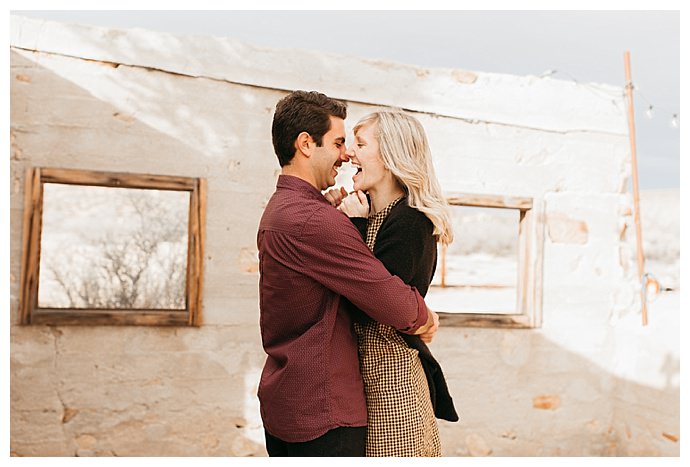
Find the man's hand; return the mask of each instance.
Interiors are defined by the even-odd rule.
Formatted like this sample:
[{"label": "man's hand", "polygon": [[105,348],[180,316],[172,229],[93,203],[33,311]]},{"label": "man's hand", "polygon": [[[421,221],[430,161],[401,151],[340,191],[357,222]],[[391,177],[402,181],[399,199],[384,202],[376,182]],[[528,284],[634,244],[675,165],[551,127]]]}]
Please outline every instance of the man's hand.
[{"label": "man's hand", "polygon": [[347,191],[341,186],[340,189],[331,189],[324,194],[325,197],[332,206],[337,208],[341,203],[344,198],[348,196]]},{"label": "man's hand", "polygon": [[438,329],[439,325],[439,319],[438,314],[433,311],[429,309],[429,319],[426,325],[417,330],[415,334],[419,335],[422,341],[428,344],[432,342],[434,336]]},{"label": "man's hand", "polygon": [[366,195],[360,189],[358,191],[351,193],[345,198],[343,199],[338,209],[350,217],[368,217],[369,213],[369,204]]}]

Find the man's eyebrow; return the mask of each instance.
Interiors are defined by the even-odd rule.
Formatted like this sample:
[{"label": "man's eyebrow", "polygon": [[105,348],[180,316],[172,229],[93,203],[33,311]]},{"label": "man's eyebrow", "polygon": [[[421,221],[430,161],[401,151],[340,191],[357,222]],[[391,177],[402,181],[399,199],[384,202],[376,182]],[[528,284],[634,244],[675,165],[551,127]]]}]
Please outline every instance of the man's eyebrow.
[{"label": "man's eyebrow", "polygon": [[339,137],[335,139],[336,142],[343,143],[345,142],[345,137]]}]

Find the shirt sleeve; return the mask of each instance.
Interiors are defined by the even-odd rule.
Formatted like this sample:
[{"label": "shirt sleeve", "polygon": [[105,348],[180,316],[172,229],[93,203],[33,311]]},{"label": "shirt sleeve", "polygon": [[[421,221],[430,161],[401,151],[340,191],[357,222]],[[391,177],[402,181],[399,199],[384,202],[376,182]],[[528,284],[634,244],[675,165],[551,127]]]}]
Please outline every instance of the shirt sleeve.
[{"label": "shirt sleeve", "polygon": [[348,299],[357,307],[376,321],[389,325],[402,332],[412,334],[420,327],[426,324],[428,317],[428,311],[423,299],[415,288],[407,285],[397,276],[391,275],[381,262],[376,259],[364,243],[358,231],[345,215],[329,206],[325,206],[315,212],[305,224],[297,246],[302,273]]}]

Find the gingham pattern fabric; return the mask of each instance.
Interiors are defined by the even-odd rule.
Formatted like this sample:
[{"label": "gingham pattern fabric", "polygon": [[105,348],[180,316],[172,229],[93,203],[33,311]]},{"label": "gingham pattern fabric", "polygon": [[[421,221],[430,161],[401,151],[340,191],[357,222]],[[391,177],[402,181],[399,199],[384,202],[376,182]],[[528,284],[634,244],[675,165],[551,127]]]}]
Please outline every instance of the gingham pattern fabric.
[{"label": "gingham pattern fabric", "polygon": [[[410,348],[391,326],[372,321],[365,325],[355,323],[361,369],[364,382],[367,404],[368,430],[366,448],[366,456],[401,456],[437,457],[441,456],[440,438],[427,383],[425,374],[416,350]],[[403,198],[398,198],[381,211],[368,217],[366,245],[373,251],[377,233],[390,211]]]}]

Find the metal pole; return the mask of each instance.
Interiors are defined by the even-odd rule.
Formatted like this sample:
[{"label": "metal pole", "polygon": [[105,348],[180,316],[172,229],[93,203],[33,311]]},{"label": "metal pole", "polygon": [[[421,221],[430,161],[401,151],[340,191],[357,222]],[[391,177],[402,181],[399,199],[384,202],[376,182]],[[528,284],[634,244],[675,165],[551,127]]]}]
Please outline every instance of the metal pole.
[{"label": "metal pole", "polygon": [[628,121],[632,160],[632,177],[633,187],[634,217],[637,241],[637,264],[639,280],[642,288],[641,292],[642,306],[642,323],[644,327],[648,324],[646,300],[644,289],[647,285],[643,283],[644,271],[644,260],[640,216],[639,194],[638,173],[637,166],[636,145],[634,115],[633,96],[633,86],[631,76],[630,52],[626,51],[624,57],[625,63],[626,85],[625,87],[628,104]]}]

